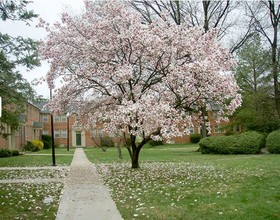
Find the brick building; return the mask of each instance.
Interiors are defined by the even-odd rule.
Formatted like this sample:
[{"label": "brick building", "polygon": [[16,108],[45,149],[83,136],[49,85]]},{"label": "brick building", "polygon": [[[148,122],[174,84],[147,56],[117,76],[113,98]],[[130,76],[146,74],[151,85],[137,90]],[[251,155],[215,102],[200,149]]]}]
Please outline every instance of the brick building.
[{"label": "brick building", "polygon": [[[4,124],[5,133],[8,134],[6,138],[0,137],[0,148],[17,149],[22,150],[27,141],[35,140],[41,140],[41,135],[44,134],[51,135],[51,118],[50,111],[43,107],[48,103],[42,103],[34,105],[30,103],[26,103],[25,112],[19,117],[22,125],[19,129],[13,130],[8,126]],[[60,146],[67,146],[68,142],[70,147],[75,147],[96,146],[103,134],[98,130],[92,131],[88,131],[81,127],[75,125],[76,118],[76,114],[73,113],[67,117],[67,114],[53,116],[54,128],[54,139],[56,144]],[[226,121],[218,125],[215,121],[215,111],[209,112],[208,117],[211,124],[211,136],[223,135],[224,131],[223,126],[227,124]],[[171,142],[176,143],[190,143],[190,134],[182,137],[173,138]],[[194,127],[190,128],[192,133],[199,134],[201,129],[194,123]],[[113,135],[108,135],[115,141],[118,139]]]},{"label": "brick building", "polygon": [[0,148],[22,150],[24,145],[27,141],[35,140],[40,140],[41,138],[41,132],[43,128],[43,125],[40,120],[40,108],[32,104],[27,102],[25,105],[25,111],[20,115],[20,119],[21,125],[17,130],[13,129],[9,126],[5,124],[2,124],[3,128],[2,133],[4,133],[6,137],[0,136]]}]

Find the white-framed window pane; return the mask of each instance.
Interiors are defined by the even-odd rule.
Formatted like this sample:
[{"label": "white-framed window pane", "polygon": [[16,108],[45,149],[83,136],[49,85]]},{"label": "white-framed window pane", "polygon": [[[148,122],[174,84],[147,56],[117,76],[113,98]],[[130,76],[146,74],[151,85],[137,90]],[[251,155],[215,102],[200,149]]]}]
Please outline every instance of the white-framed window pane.
[{"label": "white-framed window pane", "polygon": [[62,115],[61,116],[61,122],[66,122],[67,120],[67,118],[65,114],[64,114]]},{"label": "white-framed window pane", "polygon": [[44,122],[48,122],[48,115],[46,114],[45,113],[42,117],[42,121]]},{"label": "white-framed window pane", "polygon": [[213,112],[213,117],[214,119],[218,119],[218,113],[217,112]]},{"label": "white-framed window pane", "polygon": [[60,122],[60,116],[55,116],[54,119],[55,122]]},{"label": "white-framed window pane", "polygon": [[225,133],[225,129],[223,127],[219,126],[215,126],[214,128],[214,132],[217,133]]},{"label": "white-framed window pane", "polygon": [[191,134],[195,133],[194,132],[194,128],[192,127],[189,128]]},{"label": "white-framed window pane", "polygon": [[48,135],[49,133],[49,131],[47,130],[43,130],[42,133],[44,135]]},{"label": "white-framed window pane", "polygon": [[61,130],[61,137],[63,138],[67,138],[67,130]]},{"label": "white-framed window pane", "polygon": [[60,130],[54,130],[54,138],[60,138]]}]

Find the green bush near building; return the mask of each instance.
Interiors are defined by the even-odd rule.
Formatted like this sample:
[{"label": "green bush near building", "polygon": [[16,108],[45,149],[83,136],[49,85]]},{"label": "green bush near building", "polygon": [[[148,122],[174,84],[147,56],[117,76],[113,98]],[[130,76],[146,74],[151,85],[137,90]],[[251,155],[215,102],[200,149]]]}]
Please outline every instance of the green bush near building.
[{"label": "green bush near building", "polygon": [[24,150],[29,151],[35,152],[36,151],[42,150],[44,147],[44,143],[42,141],[38,140],[33,140],[29,142],[28,140],[25,146],[24,145]]},{"label": "green bush near building", "polygon": [[199,142],[201,139],[201,134],[190,134],[190,142],[193,143],[199,143]]},{"label": "green bush near building", "polygon": [[267,149],[270,153],[276,154],[280,154],[280,130],[278,130],[271,132],[268,136],[266,141],[266,145]]},{"label": "green bush near building", "polygon": [[202,139],[199,143],[201,151],[204,154],[253,154],[260,153],[261,149],[266,146],[265,145],[265,136],[255,131],[250,131],[236,135],[224,136],[213,137],[209,137]]},{"label": "green bush near building", "polygon": [[0,149],[0,158],[8,157],[13,156],[18,156],[19,155],[19,151],[17,150],[2,149]]},{"label": "green bush near building", "polygon": [[52,140],[50,135],[42,135],[42,141],[44,144],[44,149],[48,149],[51,148],[52,144]]}]

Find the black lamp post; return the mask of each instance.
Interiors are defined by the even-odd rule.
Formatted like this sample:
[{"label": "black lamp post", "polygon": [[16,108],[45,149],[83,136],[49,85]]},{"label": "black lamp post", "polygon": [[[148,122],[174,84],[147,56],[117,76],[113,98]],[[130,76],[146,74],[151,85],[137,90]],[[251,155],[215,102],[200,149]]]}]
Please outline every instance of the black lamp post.
[{"label": "black lamp post", "polygon": [[69,121],[70,115],[69,111],[66,115],[67,119],[67,151],[69,151],[69,138],[70,140],[69,136],[70,132],[69,131]]},{"label": "black lamp post", "polygon": [[[53,119],[53,115],[51,112],[51,134],[52,140],[51,138],[52,144],[52,158],[53,166],[56,166],[55,151],[54,136],[54,130]],[[52,89],[50,89],[50,102],[52,99]]]}]

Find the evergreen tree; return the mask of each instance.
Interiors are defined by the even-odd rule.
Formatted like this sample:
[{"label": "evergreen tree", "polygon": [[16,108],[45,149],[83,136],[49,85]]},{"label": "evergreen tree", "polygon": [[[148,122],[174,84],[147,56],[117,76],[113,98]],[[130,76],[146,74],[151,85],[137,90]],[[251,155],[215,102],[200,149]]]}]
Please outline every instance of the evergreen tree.
[{"label": "evergreen tree", "polygon": [[269,75],[270,61],[269,51],[262,46],[260,37],[257,33],[245,43],[242,48],[237,52],[238,64],[235,73],[236,79],[242,91],[243,101],[242,107],[239,108],[234,117],[234,125],[241,125],[244,129],[251,130],[256,130],[265,132],[269,132],[278,128],[279,124],[273,96],[271,73]]}]

